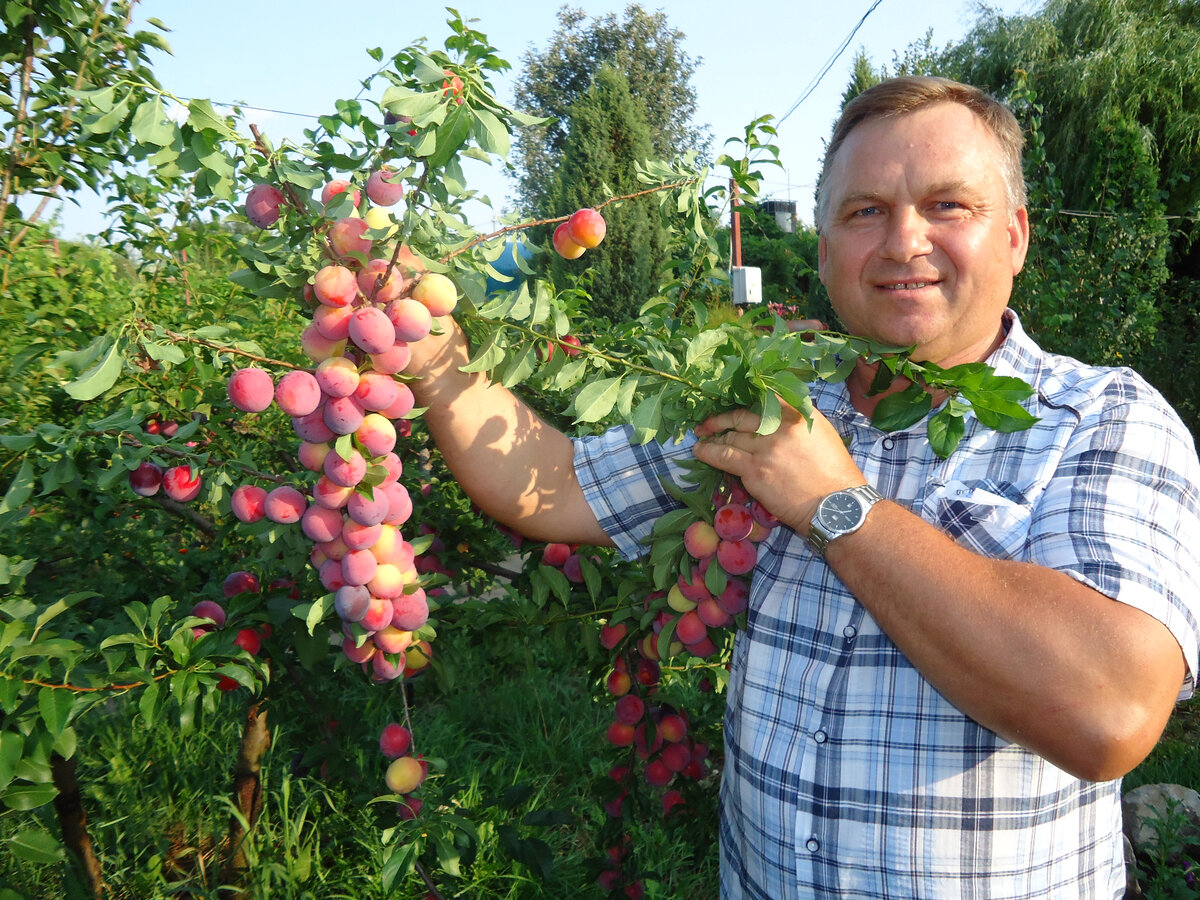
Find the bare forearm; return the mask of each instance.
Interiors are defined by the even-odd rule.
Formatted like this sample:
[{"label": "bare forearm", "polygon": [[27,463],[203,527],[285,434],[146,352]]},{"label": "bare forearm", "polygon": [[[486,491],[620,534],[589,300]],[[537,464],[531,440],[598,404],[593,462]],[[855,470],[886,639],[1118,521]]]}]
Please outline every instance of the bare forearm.
[{"label": "bare forearm", "polygon": [[407,371],[419,377],[412,386],[419,405],[429,407],[423,417],[451,471],[467,493],[484,512],[530,538],[577,543],[608,544],[608,540],[585,501],[574,474],[572,442],[564,434],[546,423],[508,390],[477,373],[463,373],[458,369],[469,360],[465,338],[451,319],[438,320],[444,334],[430,336],[414,346],[413,360]]},{"label": "bare forearm", "polygon": [[1072,773],[1094,780],[1118,777],[1140,762],[1160,735],[1184,674],[1183,654],[1165,626],[1135,608],[1110,599],[1065,574],[1030,564],[988,559],[959,546],[930,525],[893,503],[877,504],[861,531],[833,542],[826,553],[829,564],[911,662],[953,704],[980,723]]}]

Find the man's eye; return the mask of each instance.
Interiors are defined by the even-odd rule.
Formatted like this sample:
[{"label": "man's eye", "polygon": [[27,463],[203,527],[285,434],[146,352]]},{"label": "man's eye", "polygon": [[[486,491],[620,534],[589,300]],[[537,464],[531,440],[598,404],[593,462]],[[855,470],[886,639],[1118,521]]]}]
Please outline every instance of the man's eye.
[{"label": "man's eye", "polygon": [[950,200],[937,201],[935,205],[939,211],[945,211],[954,210],[962,208],[961,202]]},{"label": "man's eye", "polygon": [[855,217],[868,217],[876,214],[880,211],[878,207],[870,206],[855,210],[852,215]]}]

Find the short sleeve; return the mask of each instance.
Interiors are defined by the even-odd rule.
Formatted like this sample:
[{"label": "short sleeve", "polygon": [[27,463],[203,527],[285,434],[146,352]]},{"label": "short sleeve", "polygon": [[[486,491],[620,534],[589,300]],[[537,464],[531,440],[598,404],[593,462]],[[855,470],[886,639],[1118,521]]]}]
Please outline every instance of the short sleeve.
[{"label": "short sleeve", "polygon": [[574,439],[574,459],[577,478],[588,502],[605,532],[611,537],[624,558],[635,559],[648,550],[647,541],[655,519],[680,505],[662,486],[660,478],[666,477],[678,482],[677,461],[692,458],[691,449],[695,438],[689,433],[680,443],[635,445],[631,443],[632,429],[626,426],[613,429],[600,435]]},{"label": "short sleeve", "polygon": [[1152,388],[1137,379],[1123,388],[1119,396],[1084,412],[1053,478],[1036,504],[1030,535],[1030,561],[1064,571],[1105,595],[1146,612],[1166,626],[1181,646],[1189,671],[1179,699],[1187,699],[1194,690],[1197,665],[1200,590],[1200,470],[1192,438],[1176,414]]}]

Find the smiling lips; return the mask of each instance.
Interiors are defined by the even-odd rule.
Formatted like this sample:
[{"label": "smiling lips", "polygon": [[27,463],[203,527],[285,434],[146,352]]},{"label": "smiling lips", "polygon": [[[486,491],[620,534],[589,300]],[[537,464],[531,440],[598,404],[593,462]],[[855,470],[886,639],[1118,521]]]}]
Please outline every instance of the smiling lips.
[{"label": "smiling lips", "polygon": [[936,281],[912,281],[908,282],[886,283],[878,285],[882,289],[899,291],[921,289],[936,284]]}]

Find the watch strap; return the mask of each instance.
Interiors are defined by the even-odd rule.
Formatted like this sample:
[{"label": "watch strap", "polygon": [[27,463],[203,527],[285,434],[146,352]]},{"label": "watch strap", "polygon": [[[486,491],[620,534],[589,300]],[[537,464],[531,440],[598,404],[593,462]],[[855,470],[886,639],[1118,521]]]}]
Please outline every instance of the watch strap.
[{"label": "watch strap", "polygon": [[[828,544],[835,539],[858,530],[864,524],[869,510],[878,502],[885,498],[869,483],[833,492],[818,503],[818,512],[814,517],[808,536],[808,541],[814,552],[823,557]],[[859,501],[862,514],[857,524],[851,528],[831,533],[825,530],[819,523],[821,502],[838,494],[851,495]]]}]

